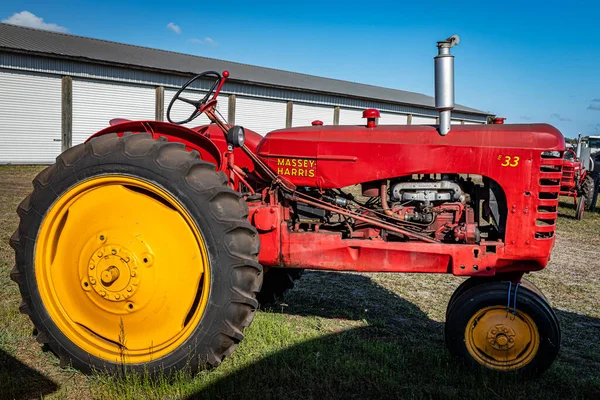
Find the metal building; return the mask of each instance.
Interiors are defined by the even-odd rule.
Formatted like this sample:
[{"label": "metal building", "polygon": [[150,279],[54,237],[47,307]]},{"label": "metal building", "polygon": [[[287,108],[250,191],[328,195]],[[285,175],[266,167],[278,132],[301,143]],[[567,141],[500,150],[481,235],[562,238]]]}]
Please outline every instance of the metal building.
[{"label": "metal building", "polygon": [[[241,125],[263,134],[275,129],[306,125],[317,119],[327,124],[363,124],[362,110],[375,107],[381,111],[381,124],[435,124],[437,116],[432,97],[415,93],[183,54],[83,37],[4,24],[0,24],[0,163],[51,163],[62,150],[82,142],[93,133],[107,126],[109,119],[116,118],[165,120],[165,109],[177,89],[194,74],[207,70],[230,70],[231,76],[219,97],[218,109],[228,122]],[[489,113],[458,105],[452,115],[454,123],[486,123]],[[187,117],[190,113],[175,109],[175,117]],[[193,121],[194,126],[207,123],[206,117]],[[208,89],[205,83],[199,83],[195,90]]]}]

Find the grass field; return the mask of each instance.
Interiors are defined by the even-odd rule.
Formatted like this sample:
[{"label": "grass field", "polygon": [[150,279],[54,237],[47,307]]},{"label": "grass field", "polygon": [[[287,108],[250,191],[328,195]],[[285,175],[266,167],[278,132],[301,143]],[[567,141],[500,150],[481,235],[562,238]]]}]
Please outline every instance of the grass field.
[{"label": "grass field", "polygon": [[0,399],[42,398],[61,399],[176,399],[180,398],[261,399],[277,398],[294,399],[319,398],[411,398],[552,399],[579,398],[600,399],[600,214],[586,214],[584,222],[575,221],[572,203],[561,203],[557,241],[552,260],[548,268],[529,277],[546,295],[555,309],[562,327],[562,350],[552,368],[538,379],[522,382],[511,376],[505,377],[460,368],[449,356],[443,343],[443,327],[446,303],[461,280],[452,276],[403,274],[367,274],[307,272],[283,303],[273,309],[258,312],[241,345],[219,368],[190,377],[182,375],[169,380],[150,381],[142,376],[129,376],[119,379],[101,375],[87,377],[71,369],[61,369],[56,358],[49,352],[44,352],[32,336],[33,327],[29,319],[18,312],[20,298],[17,287],[8,277],[15,259],[7,241],[17,225],[16,207],[31,189],[31,181],[41,167],[9,166],[0,168]]}]

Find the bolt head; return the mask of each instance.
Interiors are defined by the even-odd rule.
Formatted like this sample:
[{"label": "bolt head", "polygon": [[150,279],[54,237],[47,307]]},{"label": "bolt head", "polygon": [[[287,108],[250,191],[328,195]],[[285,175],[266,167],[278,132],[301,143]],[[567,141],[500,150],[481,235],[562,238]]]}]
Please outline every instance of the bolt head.
[{"label": "bolt head", "polygon": [[99,294],[103,297],[107,296],[106,295],[106,292],[104,291],[100,291]]},{"label": "bolt head", "polygon": [[92,270],[96,267],[95,266],[94,264],[90,264],[89,267],[90,270]]},{"label": "bolt head", "polygon": [[120,295],[119,294],[115,294],[115,299],[119,300],[120,299]]},{"label": "bolt head", "polygon": [[130,286],[127,288],[128,293],[129,292],[131,292],[133,288]]},{"label": "bolt head", "polygon": [[131,277],[135,277],[137,275],[136,271],[131,271]]},{"label": "bolt head", "polygon": [[98,259],[99,258],[102,258],[103,254],[100,250],[97,254]]},{"label": "bolt head", "polygon": [[117,252],[116,249],[112,249],[111,252],[114,256]]},{"label": "bolt head", "polygon": [[95,278],[91,277],[93,278],[90,278],[90,283],[93,285],[97,284],[96,283],[96,282]]}]

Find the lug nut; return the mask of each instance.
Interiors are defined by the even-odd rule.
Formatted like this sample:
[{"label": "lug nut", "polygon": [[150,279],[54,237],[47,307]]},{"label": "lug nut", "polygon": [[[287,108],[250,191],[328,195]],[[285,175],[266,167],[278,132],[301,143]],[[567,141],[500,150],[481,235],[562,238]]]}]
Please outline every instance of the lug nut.
[{"label": "lug nut", "polygon": [[90,279],[90,283],[93,285],[97,284],[96,283],[96,282],[95,278],[91,277]]},{"label": "lug nut", "polygon": [[107,296],[106,295],[106,292],[104,291],[100,291],[99,294],[103,297]]},{"label": "lug nut", "polygon": [[128,292],[131,292],[132,291],[132,287],[130,285],[127,289]]},{"label": "lug nut", "polygon": [[103,254],[100,250],[97,254],[98,259],[99,258],[102,258]]},{"label": "lug nut", "polygon": [[115,299],[119,300],[120,299],[120,295],[119,294],[115,294]]},{"label": "lug nut", "polygon": [[111,253],[114,255],[117,253],[116,249],[112,249]]}]

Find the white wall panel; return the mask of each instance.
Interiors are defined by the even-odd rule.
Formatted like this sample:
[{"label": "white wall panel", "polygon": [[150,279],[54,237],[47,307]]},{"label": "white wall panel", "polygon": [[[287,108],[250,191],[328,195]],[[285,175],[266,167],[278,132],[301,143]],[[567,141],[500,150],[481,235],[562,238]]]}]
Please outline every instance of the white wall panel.
[{"label": "white wall panel", "polygon": [[381,125],[406,125],[408,119],[406,114],[388,113],[381,113],[381,117],[378,122]]},{"label": "white wall panel", "polygon": [[432,125],[436,124],[436,118],[432,117],[426,117],[413,115],[412,122],[413,125]]},{"label": "white wall panel", "polygon": [[28,73],[9,72],[2,70],[0,74],[0,163],[53,163],[56,157],[61,152],[61,79],[57,77],[51,77]]},{"label": "white wall panel", "polygon": [[354,109],[341,108],[340,111],[339,121],[339,125],[366,125],[367,120],[362,118],[362,114],[364,110]]},{"label": "white wall panel", "polygon": [[[173,105],[171,113],[171,117],[173,121],[182,121],[187,119],[192,113],[195,107],[182,101],[177,100]],[[217,97],[217,110],[222,116],[226,123],[228,116],[228,95],[222,94]],[[206,92],[186,89],[181,95],[185,98],[196,101],[200,100],[205,96]],[[172,99],[177,92],[177,90],[171,89],[165,89],[164,98],[164,120],[167,121],[167,109]],[[192,121],[182,125],[191,128],[211,123],[206,115],[204,113]]]},{"label": "white wall panel", "polygon": [[240,125],[256,132],[264,136],[269,132],[273,130],[285,128],[286,124],[286,117],[287,103],[282,101],[260,99],[244,97],[236,97],[236,115],[235,119],[236,125]]},{"label": "white wall panel", "polygon": [[108,126],[111,119],[120,118],[135,120],[155,120],[155,89],[151,87],[73,79],[73,137],[72,144],[76,145],[82,143],[92,134]]},{"label": "white wall panel", "polygon": [[300,103],[293,103],[292,122],[292,127],[303,126],[310,126],[313,120],[321,120],[326,125],[333,125],[334,108],[332,107],[319,106]]}]

